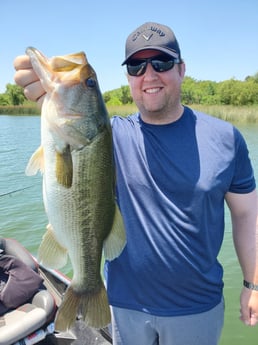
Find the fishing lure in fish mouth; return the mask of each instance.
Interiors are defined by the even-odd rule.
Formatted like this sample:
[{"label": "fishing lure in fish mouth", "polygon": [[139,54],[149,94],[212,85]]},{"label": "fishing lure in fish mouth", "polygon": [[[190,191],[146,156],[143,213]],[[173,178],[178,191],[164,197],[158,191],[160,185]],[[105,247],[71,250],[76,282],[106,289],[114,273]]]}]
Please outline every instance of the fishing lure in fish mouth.
[{"label": "fishing lure in fish mouth", "polygon": [[39,77],[46,92],[42,106],[41,121],[41,145],[32,156],[26,168],[26,175],[34,175],[40,170],[43,176],[43,200],[49,223],[41,244],[39,248],[39,260],[48,267],[59,268],[64,266],[69,255],[73,270],[73,277],[58,311],[55,323],[56,331],[65,331],[71,327],[79,314],[89,326],[100,328],[110,323],[110,311],[106,291],[100,273],[100,266],[103,251],[109,261],[120,255],[125,245],[126,240],[123,221],[115,200],[115,174],[112,145],[112,134],[109,117],[98,84],[96,73],[87,60],[84,52],[48,58],[35,48],[30,47],[26,51],[30,58],[35,71]]}]

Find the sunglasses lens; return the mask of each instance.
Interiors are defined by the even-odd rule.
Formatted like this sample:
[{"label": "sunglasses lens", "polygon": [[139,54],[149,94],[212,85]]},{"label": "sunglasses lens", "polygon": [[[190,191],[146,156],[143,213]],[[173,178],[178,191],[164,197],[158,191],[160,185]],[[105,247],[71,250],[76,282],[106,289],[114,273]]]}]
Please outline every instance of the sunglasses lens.
[{"label": "sunglasses lens", "polygon": [[153,68],[156,72],[164,72],[169,70],[173,68],[174,66],[174,60],[171,59],[167,61],[163,61],[158,59],[153,59],[151,62],[151,64]]},{"label": "sunglasses lens", "polygon": [[139,76],[144,74],[146,70],[147,62],[146,60],[134,59],[133,59],[128,62],[127,67],[128,74],[132,76]]},{"label": "sunglasses lens", "polygon": [[134,76],[140,76],[144,74],[146,70],[147,63],[151,63],[153,69],[157,72],[164,72],[169,70],[173,68],[175,63],[179,63],[179,61],[180,60],[171,58],[169,55],[160,55],[152,58],[142,59],[131,59],[127,64],[127,71],[129,75]]}]

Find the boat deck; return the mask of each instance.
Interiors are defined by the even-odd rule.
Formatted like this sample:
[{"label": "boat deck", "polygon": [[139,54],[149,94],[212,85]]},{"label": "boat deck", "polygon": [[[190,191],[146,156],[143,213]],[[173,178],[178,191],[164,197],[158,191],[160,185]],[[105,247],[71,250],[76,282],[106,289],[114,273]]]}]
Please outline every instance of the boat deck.
[{"label": "boat deck", "polygon": [[58,334],[48,335],[44,340],[39,343],[41,345],[108,345],[113,344],[108,331],[102,330],[96,330],[92,328],[86,326],[84,322],[80,321],[77,321],[74,328],[73,327],[72,333],[66,335],[61,333],[59,337]]}]

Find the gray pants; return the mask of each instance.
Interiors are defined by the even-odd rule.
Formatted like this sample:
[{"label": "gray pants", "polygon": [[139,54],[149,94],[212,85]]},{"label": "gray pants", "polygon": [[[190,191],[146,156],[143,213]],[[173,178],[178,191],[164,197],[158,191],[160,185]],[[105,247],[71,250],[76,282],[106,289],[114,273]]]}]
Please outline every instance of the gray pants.
[{"label": "gray pants", "polygon": [[112,307],[112,325],[113,345],[218,345],[224,321],[224,300],[214,308],[205,313],[175,317],[158,317],[146,313],[114,307]]}]

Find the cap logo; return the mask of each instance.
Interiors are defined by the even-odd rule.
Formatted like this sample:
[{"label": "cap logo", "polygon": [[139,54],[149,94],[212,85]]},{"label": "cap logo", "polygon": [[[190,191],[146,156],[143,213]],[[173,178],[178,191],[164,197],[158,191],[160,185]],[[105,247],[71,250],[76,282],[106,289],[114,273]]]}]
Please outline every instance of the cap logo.
[{"label": "cap logo", "polygon": [[144,34],[142,34],[142,36],[146,41],[150,40],[150,38],[154,35],[152,33],[148,36]]},{"label": "cap logo", "polygon": [[[134,41],[141,35],[147,41],[149,41],[152,36],[153,36],[153,32],[158,34],[161,37],[165,36],[165,33],[160,29],[154,26],[152,26],[148,29],[145,29],[142,31],[141,32],[137,31],[132,37],[132,41]],[[148,35],[148,31],[153,31],[149,34]]]},{"label": "cap logo", "polygon": [[161,30],[156,27],[151,26],[150,30],[155,32],[161,37],[165,36],[165,33]]}]

